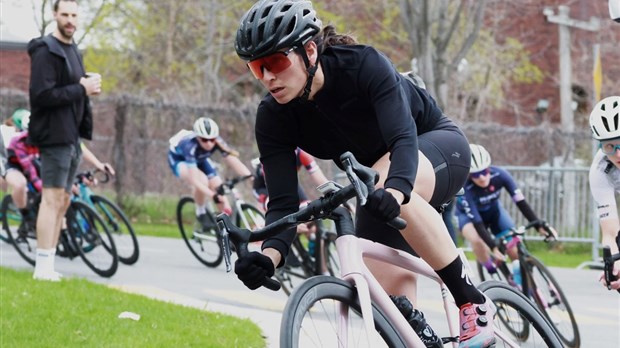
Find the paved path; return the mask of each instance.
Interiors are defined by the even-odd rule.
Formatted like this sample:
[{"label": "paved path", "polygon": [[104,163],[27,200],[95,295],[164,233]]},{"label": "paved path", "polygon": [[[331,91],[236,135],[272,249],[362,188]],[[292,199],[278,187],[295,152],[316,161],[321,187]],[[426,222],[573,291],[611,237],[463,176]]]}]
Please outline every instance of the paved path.
[{"label": "paved path", "polygon": [[[81,277],[127,291],[162,300],[251,319],[261,327],[268,341],[269,347],[278,347],[279,322],[287,297],[283,292],[274,292],[264,289],[249,291],[238,281],[233,273],[226,273],[223,264],[214,269],[207,268],[194,259],[181,239],[174,239],[147,237],[140,237],[141,255],[137,264],[132,266],[120,265],[118,272],[110,279],[102,278],[93,273],[79,258],[72,260],[56,258],[57,270],[69,277]],[[594,282],[599,271],[553,268],[554,274],[566,292],[577,318],[583,343],[582,347],[620,347],[620,294],[604,290]],[[421,299],[419,305],[431,323],[441,321],[441,298],[436,292],[434,284],[421,280],[418,292]],[[20,269],[31,269],[19,256],[9,244],[0,243],[0,265]]]}]

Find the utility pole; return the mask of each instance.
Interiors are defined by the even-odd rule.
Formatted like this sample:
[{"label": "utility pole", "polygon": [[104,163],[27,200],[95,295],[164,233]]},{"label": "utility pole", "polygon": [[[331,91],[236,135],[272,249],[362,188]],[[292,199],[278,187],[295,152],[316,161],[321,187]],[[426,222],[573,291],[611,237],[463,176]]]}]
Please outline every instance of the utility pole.
[{"label": "utility pole", "polygon": [[560,77],[560,89],[561,121],[562,129],[568,133],[569,143],[567,147],[568,151],[564,157],[564,163],[573,165],[574,141],[573,142],[574,122],[572,92],[572,67],[570,49],[571,45],[570,28],[574,28],[591,31],[598,31],[600,28],[600,19],[591,16],[589,23],[570,18],[569,13],[570,10],[568,6],[561,5],[558,9],[558,14],[556,15],[553,9],[546,7],[543,12],[549,22],[558,24],[559,28],[559,55]]},{"label": "utility pole", "polygon": [[[574,121],[572,91],[572,67],[570,46],[571,48],[570,28],[574,28],[591,31],[598,31],[600,27],[600,22],[598,18],[591,17],[589,22],[585,22],[570,18],[568,6],[561,5],[558,9],[558,14],[556,15],[553,9],[546,7],[543,12],[548,22],[557,24],[559,27],[559,55],[560,77],[560,102],[561,122],[562,130],[568,134],[562,138],[566,139],[566,144],[562,158],[563,167],[569,166],[574,168],[574,154],[575,150],[574,131]],[[576,178],[574,172],[567,171],[562,174],[562,186],[564,189],[563,201],[564,209],[562,220],[565,222],[565,226],[572,229],[577,228],[577,201],[575,193],[573,189],[576,185]]]}]

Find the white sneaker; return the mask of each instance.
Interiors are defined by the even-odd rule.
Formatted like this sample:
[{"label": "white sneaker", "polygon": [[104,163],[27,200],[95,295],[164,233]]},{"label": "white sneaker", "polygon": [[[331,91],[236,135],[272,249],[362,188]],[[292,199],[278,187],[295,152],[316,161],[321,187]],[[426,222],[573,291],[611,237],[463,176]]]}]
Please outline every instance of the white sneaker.
[{"label": "white sneaker", "polygon": [[49,281],[54,282],[58,282],[60,281],[62,276],[60,273],[52,271],[51,273],[45,273],[41,272],[39,273],[35,272],[33,275],[33,279],[38,280]]}]

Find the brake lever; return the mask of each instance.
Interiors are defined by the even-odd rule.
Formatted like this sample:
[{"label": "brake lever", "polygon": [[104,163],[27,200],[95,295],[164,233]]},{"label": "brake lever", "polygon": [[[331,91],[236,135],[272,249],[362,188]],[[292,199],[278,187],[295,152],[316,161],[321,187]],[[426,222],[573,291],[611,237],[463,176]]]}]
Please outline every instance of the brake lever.
[{"label": "brake lever", "polygon": [[[352,153],[346,151],[340,158],[342,163],[345,168],[346,173],[349,180],[355,189],[359,205],[363,206],[366,204],[368,195],[370,190],[374,190],[374,185],[378,182],[379,174],[374,169],[365,167],[358,163]],[[400,230],[404,229],[407,224],[405,220],[397,216],[392,220],[386,223],[391,227]],[[365,180],[358,175],[354,170],[356,167],[360,173],[364,175]]]},{"label": "brake lever", "polygon": [[[612,290],[611,287],[611,282],[612,282],[618,279],[613,273],[614,265],[615,260],[620,260],[620,253],[616,255],[611,255],[611,250],[609,246],[605,246],[603,249],[604,274],[605,280],[608,290]],[[618,289],[619,294],[620,293],[620,289]]]},{"label": "brake lever", "polygon": [[220,234],[221,240],[222,245],[221,245],[223,252],[223,256],[225,263],[226,272],[229,273],[232,271],[232,263],[231,261],[232,251],[230,247],[230,234],[224,222],[218,219],[217,221],[218,227],[218,233]]},{"label": "brake lever", "polygon": [[[231,229],[232,224],[228,215],[223,213],[218,215],[216,219],[219,228],[218,231],[222,241],[223,257],[225,262],[227,274],[232,270],[232,263],[231,259],[232,255],[231,241],[235,248],[237,254],[239,258],[243,257],[249,253],[248,248],[248,244],[251,232],[246,229],[242,229],[236,228],[233,232]],[[278,291],[281,286],[278,281],[269,277],[265,277],[263,286],[274,291]]]}]

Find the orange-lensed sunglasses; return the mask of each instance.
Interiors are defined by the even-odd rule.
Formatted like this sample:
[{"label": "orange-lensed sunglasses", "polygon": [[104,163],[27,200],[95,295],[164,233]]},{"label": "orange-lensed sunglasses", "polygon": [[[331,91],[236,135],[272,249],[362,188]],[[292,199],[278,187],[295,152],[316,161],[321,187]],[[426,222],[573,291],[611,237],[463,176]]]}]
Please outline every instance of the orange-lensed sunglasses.
[{"label": "orange-lensed sunglasses", "polygon": [[256,79],[262,79],[264,75],[264,69],[270,70],[269,71],[274,74],[277,74],[285,70],[290,67],[292,63],[288,57],[289,54],[297,48],[294,46],[286,51],[279,51],[267,56],[253,60],[247,63],[248,67]]}]

